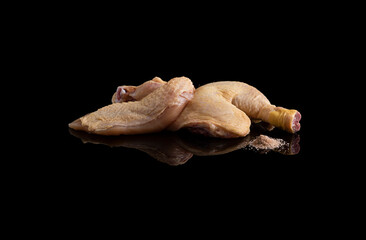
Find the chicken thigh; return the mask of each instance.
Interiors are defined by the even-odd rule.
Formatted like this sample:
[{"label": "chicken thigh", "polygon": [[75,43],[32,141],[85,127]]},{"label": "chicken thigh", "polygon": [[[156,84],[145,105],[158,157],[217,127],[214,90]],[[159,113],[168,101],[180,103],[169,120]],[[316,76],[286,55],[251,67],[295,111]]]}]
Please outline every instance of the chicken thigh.
[{"label": "chicken thigh", "polygon": [[182,128],[187,128],[193,132],[213,137],[230,138],[245,136],[249,133],[251,121],[247,114],[232,104],[233,92],[228,89],[222,89],[212,84],[208,84],[198,88],[195,93],[194,97],[186,107],[178,118],[168,129],[172,131],[176,131]]}]

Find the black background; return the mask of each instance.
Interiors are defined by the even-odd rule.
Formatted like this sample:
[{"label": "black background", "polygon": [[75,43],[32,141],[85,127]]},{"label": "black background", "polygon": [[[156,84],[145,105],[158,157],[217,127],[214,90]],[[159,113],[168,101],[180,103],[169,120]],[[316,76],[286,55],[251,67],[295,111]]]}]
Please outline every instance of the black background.
[{"label": "black background", "polygon": [[[243,165],[251,161],[272,164],[278,161],[279,165],[305,164],[306,145],[307,111],[306,106],[309,96],[308,89],[316,67],[312,54],[313,45],[309,36],[304,34],[305,26],[301,27],[301,22],[295,24],[279,22],[275,23],[267,22],[257,29],[251,29],[249,25],[242,29],[228,25],[222,26],[213,23],[204,27],[193,28],[185,27],[184,22],[166,29],[160,29],[158,24],[153,26],[142,24],[129,29],[121,28],[118,34],[113,29],[97,27],[98,31],[90,27],[75,27],[59,40],[56,52],[60,59],[55,66],[58,80],[57,91],[62,96],[58,103],[62,109],[60,126],[66,136],[65,143],[69,144],[76,153],[80,151],[86,154],[83,158],[94,155],[95,150],[107,151],[104,156],[111,155],[106,159],[114,159],[112,163],[129,164],[143,168],[150,157],[140,152],[127,149],[110,149],[99,146],[81,144],[80,140],[68,134],[67,124],[71,121],[110,103],[110,98],[118,85],[138,85],[156,76],[166,80],[179,76],[189,77],[196,87],[215,81],[243,81],[256,87],[266,95],[273,104],[299,110],[302,114],[301,151],[297,156],[285,156],[274,153],[262,155],[239,151],[226,155],[203,159],[194,156],[187,164],[170,171],[189,171],[191,164],[194,169],[215,166],[216,161],[221,169],[226,163]],[[137,157],[123,162],[117,157],[124,154],[123,150]],[[167,169],[171,168],[151,159],[147,166]]]},{"label": "black background", "polygon": [[[62,160],[56,160],[68,176],[79,180],[98,181],[105,178],[119,182],[124,186],[138,181],[143,186],[159,179],[157,185],[168,184],[186,186],[187,182],[204,185],[198,188],[212,187],[220,182],[228,187],[234,183],[225,183],[226,179],[230,179],[237,184],[257,183],[266,185],[274,183],[279,186],[297,184],[301,186],[312,179],[317,170],[316,163],[305,157],[311,147],[308,121],[309,80],[312,76],[312,58],[309,44],[297,32],[286,29],[273,30],[253,37],[243,36],[213,30],[209,33],[174,32],[169,36],[161,36],[155,33],[135,37],[128,32],[117,39],[112,39],[111,43],[98,37],[75,33],[77,37],[63,46],[59,53],[62,60],[57,67],[59,81],[58,92],[62,97],[57,103],[61,111],[57,112],[58,120],[57,128],[58,135],[52,138],[61,150]],[[300,111],[303,117],[301,122],[302,128],[299,133],[301,151],[296,155],[288,156],[273,152],[262,154],[252,151],[238,150],[224,155],[200,157],[195,155],[184,165],[173,167],[158,161],[138,150],[119,147],[113,148],[104,145],[84,144],[80,140],[69,133],[67,124],[75,119],[110,103],[110,99],[118,85],[138,85],[156,76],[166,80],[179,76],[189,77],[196,87],[215,81],[243,81],[256,87],[266,95],[273,104]]]},{"label": "black background", "polygon": [[[254,26],[236,16],[224,23],[218,21],[196,26],[183,20],[177,21],[172,25],[163,24],[165,18],[150,23],[145,21],[132,25],[123,22],[119,27],[93,21],[87,23],[80,19],[73,22],[59,23],[58,31],[54,31],[48,54],[46,72],[52,86],[49,93],[57,109],[54,113],[57,119],[52,125],[51,142],[57,153],[61,155],[63,160],[57,159],[60,165],[56,169],[63,171],[70,177],[94,180],[99,177],[107,177],[124,178],[127,174],[142,182],[149,182],[153,179],[158,178],[177,180],[183,185],[186,179],[198,178],[216,181],[233,177],[244,184],[249,177],[267,183],[277,180],[287,182],[288,179],[297,179],[301,184],[310,179],[315,167],[313,162],[305,158],[311,145],[308,133],[309,129],[309,94],[307,90],[316,77],[317,59],[313,56],[314,42],[314,34],[310,34],[309,25],[302,19],[292,22],[279,18],[275,22],[265,21]],[[85,144],[70,134],[67,124],[75,119],[110,103],[110,98],[118,85],[138,85],[159,75],[164,81],[179,76],[189,77],[196,87],[215,81],[243,81],[256,87],[266,95],[273,104],[300,111],[302,115],[300,137],[300,152],[292,157],[273,152],[266,154],[240,150],[223,155],[207,157],[194,156],[184,165],[173,167],[155,160],[146,154],[134,149],[122,148],[111,148],[105,145]]]},{"label": "black background", "polygon": [[[29,190],[29,196],[40,193],[44,196],[42,203],[56,204],[61,214],[74,214],[76,209],[86,216],[94,215],[93,206],[121,214],[128,210],[150,212],[152,217],[158,215],[160,210],[171,210],[172,215],[183,215],[198,207],[202,215],[210,216],[215,213],[242,213],[256,205],[256,210],[272,212],[274,218],[284,209],[296,209],[296,213],[286,215],[291,219],[298,213],[305,215],[311,213],[313,205],[322,204],[318,197],[326,190],[327,180],[323,182],[324,164],[316,158],[318,149],[313,147],[313,135],[311,131],[312,108],[311,103],[316,85],[321,83],[317,71],[321,66],[322,53],[318,51],[322,42],[319,29],[307,14],[297,11],[271,14],[251,15],[235,12],[221,16],[218,12],[202,9],[192,15],[181,12],[169,11],[151,12],[147,15],[128,15],[121,13],[102,18],[94,12],[80,11],[60,15],[47,24],[43,18],[39,36],[32,31],[36,44],[29,44],[24,61],[32,64],[27,73],[33,77],[32,83],[42,92],[33,97],[41,103],[34,117],[37,124],[26,141],[34,160],[30,161],[19,160],[19,172],[24,172],[21,185]],[[119,85],[138,85],[157,76],[167,80],[179,76],[189,77],[196,87],[215,81],[241,81],[253,85],[266,95],[273,104],[300,111],[302,115],[300,135],[300,153],[290,156],[274,152],[264,154],[242,149],[218,156],[194,156],[183,165],[173,166],[163,163],[136,149],[106,146],[102,144],[84,143],[69,132],[68,123],[84,115],[110,103],[111,96]],[[201,16],[202,10],[210,16]],[[280,135],[279,130],[275,130],[274,135]],[[138,215],[134,221],[138,223]]]},{"label": "black background", "polygon": [[[337,78],[342,81],[338,86],[344,87],[351,75],[337,77],[344,70],[342,62],[351,60],[350,56],[342,59],[341,52],[352,52],[353,39],[351,33],[355,24],[343,21],[349,17],[333,5],[259,3],[256,7],[219,2],[210,4],[181,2],[158,4],[155,0],[149,4],[138,1],[136,6],[129,2],[123,6],[103,6],[90,3],[81,6],[61,4],[57,6],[19,4],[6,19],[4,39],[8,40],[3,49],[11,54],[4,56],[4,69],[11,73],[4,77],[3,83],[15,84],[12,88],[4,84],[3,94],[9,93],[13,108],[7,112],[8,101],[4,101],[3,129],[11,131],[4,149],[12,152],[3,154],[3,199],[7,200],[4,209],[11,213],[3,217],[8,224],[16,228],[12,233],[45,234],[47,230],[59,235],[107,234],[117,231],[119,235],[128,233],[175,237],[200,233],[218,236],[258,234],[316,236],[346,231],[342,224],[352,218],[341,214],[355,213],[352,208],[359,175],[353,174],[356,164],[351,154],[356,149],[345,146],[339,137],[326,133],[326,129],[336,134],[354,129],[356,125],[343,126],[345,121],[339,111],[327,113],[331,106],[344,110],[343,92],[333,89]],[[194,156],[183,165],[173,166],[158,161],[149,155],[134,148],[112,147],[102,144],[84,143],[69,132],[68,123],[109,103],[115,88],[121,84],[138,85],[156,76],[166,80],[179,76],[189,77],[196,87],[215,81],[242,81],[257,87],[273,104],[300,111],[302,115],[300,135],[300,153],[290,156],[275,152],[265,154],[245,149],[214,156]],[[182,133],[191,143],[204,142],[202,138]],[[333,157],[330,153],[338,154],[341,148],[349,150],[346,156]],[[280,130],[274,130],[269,136],[283,136]],[[331,98],[324,94],[330,92],[339,95]],[[352,162],[352,169],[345,168],[346,162]],[[344,45],[343,37],[352,40]],[[347,29],[346,34],[339,29]]]}]

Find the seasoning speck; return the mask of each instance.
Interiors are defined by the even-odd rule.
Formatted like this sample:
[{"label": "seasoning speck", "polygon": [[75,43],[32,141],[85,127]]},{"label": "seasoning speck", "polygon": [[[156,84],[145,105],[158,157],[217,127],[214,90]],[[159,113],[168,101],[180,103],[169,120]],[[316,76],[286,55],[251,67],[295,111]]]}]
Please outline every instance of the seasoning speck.
[{"label": "seasoning speck", "polygon": [[249,145],[257,150],[271,150],[279,148],[287,144],[285,142],[281,139],[277,139],[269,137],[265,135],[259,135],[253,140],[249,143]]}]

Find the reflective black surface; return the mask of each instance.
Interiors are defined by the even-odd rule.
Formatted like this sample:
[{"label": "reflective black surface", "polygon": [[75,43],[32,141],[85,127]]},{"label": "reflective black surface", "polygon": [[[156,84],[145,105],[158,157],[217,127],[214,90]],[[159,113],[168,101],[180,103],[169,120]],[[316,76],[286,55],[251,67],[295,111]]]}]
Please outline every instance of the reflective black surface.
[{"label": "reflective black surface", "polygon": [[[38,83],[36,93],[20,84],[18,89],[8,89],[23,102],[27,114],[22,113],[22,131],[12,143],[21,157],[14,159],[4,158],[3,162],[12,162],[14,166],[9,178],[5,178],[4,185],[11,188],[12,192],[3,194],[19,204],[9,209],[32,209],[32,214],[12,214],[16,219],[31,223],[40,218],[61,228],[55,233],[62,233],[71,228],[94,233],[94,226],[109,219],[117,229],[124,228],[121,232],[133,225],[139,229],[132,234],[151,234],[144,225],[159,225],[153,229],[160,234],[169,233],[170,225],[174,225],[172,237],[196,228],[215,234],[221,228],[225,235],[235,228],[243,234],[247,221],[267,230],[261,222],[282,223],[276,234],[288,222],[306,227],[297,233],[308,233],[308,224],[300,224],[297,219],[323,220],[324,210],[334,200],[325,202],[320,193],[326,193],[335,178],[328,177],[332,164],[325,164],[319,153],[338,150],[317,147],[312,141],[328,140],[321,132],[311,134],[312,109],[326,109],[333,99],[316,98],[313,93],[329,79],[328,70],[319,75],[318,70],[324,69],[327,43],[319,35],[324,29],[314,32],[313,26],[308,26],[309,18],[293,11],[294,16],[282,16],[281,12],[273,11],[276,16],[261,20],[263,16],[248,17],[244,14],[225,14],[237,17],[226,22],[220,11],[200,10],[190,26],[185,23],[192,18],[190,13],[178,14],[174,11],[165,11],[147,18],[143,14],[131,16],[126,10],[116,16],[116,20],[102,22],[98,12],[93,13],[99,21],[93,21],[76,10],[74,19],[67,14],[57,19],[59,24],[41,30],[46,36],[26,35],[20,41],[36,40],[44,50],[44,55],[37,46],[25,45],[32,50],[25,59],[20,55],[13,56],[28,65],[30,69],[17,68],[11,81],[17,82]],[[275,129],[271,131],[253,129],[250,137],[234,139],[217,139],[201,137],[183,131],[175,133],[165,132],[144,136],[102,137],[68,130],[68,123],[109,103],[112,95],[118,85],[138,85],[157,76],[165,80],[180,76],[190,77],[196,87],[215,81],[241,81],[257,87],[275,105],[300,110],[302,128],[296,136]],[[257,151],[246,146],[251,138],[261,133],[276,138],[284,139],[291,147],[273,151]],[[321,126],[334,118],[324,115],[316,115]],[[89,221],[95,222],[89,229],[79,227]],[[237,223],[226,229],[222,226],[229,220]],[[37,124],[29,124],[26,118],[33,118]],[[211,12],[211,19],[204,16],[204,12]],[[24,72],[26,77],[18,77],[17,72]],[[37,229],[49,229],[41,223]],[[55,223],[54,218],[62,220],[62,224]],[[10,120],[6,127],[15,127]],[[181,25],[171,24],[178,19]],[[259,26],[253,24],[258,21],[264,23]],[[162,22],[153,22],[159,16]],[[47,18],[41,18],[42,22],[49,22]],[[40,209],[47,213],[41,216]],[[278,16],[283,21],[275,21]],[[35,97],[41,101],[32,101]]]},{"label": "reflective black surface", "polygon": [[[111,184],[120,184],[119,189],[135,185],[143,186],[153,184],[153,188],[159,185],[169,185],[177,191],[184,189],[188,186],[204,184],[204,188],[222,186],[228,187],[227,182],[232,186],[245,186],[261,184],[272,184],[279,181],[283,184],[293,184],[297,180],[301,182],[309,181],[314,175],[314,171],[318,171],[319,167],[316,157],[309,158],[305,156],[316,156],[308,150],[312,146],[309,121],[309,112],[306,104],[309,96],[307,91],[300,91],[306,84],[300,81],[294,82],[288,71],[280,77],[273,78],[280,70],[272,71],[262,70],[258,67],[245,72],[235,65],[223,68],[212,68],[212,65],[198,65],[190,66],[189,60],[186,65],[181,65],[178,69],[173,66],[164,68],[154,65],[142,70],[135,68],[127,69],[126,66],[136,65],[130,63],[109,72],[106,64],[99,68],[91,68],[85,64],[81,65],[88,71],[78,70],[80,78],[71,74],[65,77],[68,84],[63,84],[59,92],[60,97],[56,104],[55,116],[49,120],[50,126],[47,130],[50,134],[46,141],[52,155],[48,155],[47,164],[52,165],[56,175],[62,174],[62,179],[72,182],[88,181],[107,182]],[[178,76],[186,76],[192,80],[196,88],[212,81],[242,81],[257,87],[273,104],[299,110],[302,115],[302,129],[296,134],[290,134],[279,129],[271,129],[263,123],[252,124],[250,135],[243,138],[223,139],[200,136],[183,130],[176,132],[163,132],[145,135],[113,136],[100,136],[78,131],[73,131],[68,128],[68,123],[103,106],[110,104],[110,99],[117,86],[122,84],[131,85],[138,85],[156,76],[166,80]],[[250,141],[260,134],[281,139],[288,144],[284,147],[272,150],[257,150],[250,146]]]},{"label": "reflective black surface", "polygon": [[[42,118],[47,124],[46,128],[39,124],[40,128],[47,132],[47,137],[38,142],[37,148],[44,154],[45,158],[38,166],[31,161],[27,161],[32,167],[48,177],[41,178],[43,182],[53,177],[65,190],[72,189],[76,194],[86,188],[93,194],[97,188],[99,196],[106,194],[113,200],[114,194],[123,194],[121,201],[137,193],[143,193],[145,197],[140,200],[148,204],[159,195],[155,192],[165,193],[164,203],[168,202],[176,206],[182,206],[188,202],[197,203],[197,196],[204,195],[209,192],[217,199],[223,196],[231,200],[243,194],[245,198],[256,196],[254,192],[278,192],[279,188],[284,187],[292,194],[294,189],[302,189],[320,170],[314,147],[311,151],[313,137],[310,133],[310,109],[311,93],[305,89],[312,84],[308,83],[307,62],[299,62],[302,57],[278,59],[278,54],[284,54],[283,49],[259,46],[250,57],[247,51],[243,52],[221,48],[221,53],[206,46],[205,51],[199,51],[193,47],[191,52],[184,51],[179,45],[180,52],[169,52],[164,55],[159,49],[152,46],[146,47],[155,51],[146,52],[136,48],[128,55],[124,52],[114,51],[99,55],[88,51],[80,53],[80,58],[75,58],[72,50],[69,51],[70,57],[59,65],[58,71],[52,71],[51,79],[55,83],[46,100],[52,102],[52,108],[44,108],[46,118]],[[207,83],[218,81],[242,81],[256,87],[275,105],[299,110],[302,115],[302,129],[294,135],[275,129],[271,131],[267,130],[265,125],[253,124],[250,135],[244,138],[230,139],[221,139],[204,137],[184,131],[174,132],[164,132],[146,135],[120,136],[112,137],[92,135],[82,132],[69,131],[68,124],[76,119],[111,103],[111,96],[119,85],[138,85],[159,75],[164,81],[179,76],[189,77],[197,88]],[[288,143],[288,147],[267,151],[253,149],[247,145],[252,139],[261,134],[282,139]],[[176,193],[180,198],[171,198],[171,193]],[[273,197],[269,195],[262,201],[269,201]],[[127,49],[130,47],[122,44],[120,48]],[[259,48],[263,54],[257,53]],[[52,110],[52,115],[47,114]]]},{"label": "reflective black surface", "polygon": [[[121,148],[122,151],[128,148],[136,149],[146,153],[153,159],[172,166],[176,166],[184,164],[194,156],[201,157],[207,157],[219,155],[225,155],[232,152],[240,150],[240,154],[244,157],[250,151],[260,154],[267,154],[270,152],[276,152],[283,155],[295,155],[299,154],[301,150],[300,143],[300,135],[296,134],[274,132],[267,130],[267,123],[257,123],[252,125],[250,134],[245,137],[229,139],[207,137],[191,133],[187,131],[183,130],[176,132],[171,132],[165,131],[153,134],[133,135],[109,136],[104,136],[86,133],[86,132],[69,129],[70,134],[80,139],[85,144],[100,144],[115,148]],[[277,138],[282,140],[285,144],[279,148],[271,149],[258,149],[250,145],[251,141],[261,134]],[[83,144],[79,144],[78,148],[84,148]],[[139,161],[138,159],[133,161]]]}]

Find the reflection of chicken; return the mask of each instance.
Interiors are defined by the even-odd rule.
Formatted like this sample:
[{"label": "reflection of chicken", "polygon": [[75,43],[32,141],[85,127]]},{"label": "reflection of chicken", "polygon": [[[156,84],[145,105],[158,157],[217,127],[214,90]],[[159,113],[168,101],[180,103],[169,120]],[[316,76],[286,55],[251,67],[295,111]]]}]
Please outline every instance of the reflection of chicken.
[{"label": "reflection of chicken", "polygon": [[[272,105],[266,97],[259,91],[255,88],[245,83],[228,81],[207,84],[200,87],[196,90],[193,98],[187,105],[174,123],[167,128],[174,131],[187,127],[191,131],[209,136],[225,138],[229,138],[246,136],[250,130],[251,120],[262,120],[293,134],[300,129],[300,122],[301,116],[299,112],[295,110],[290,110]],[[134,101],[140,100],[166,83],[159,78],[155,78],[137,87],[129,86],[122,86],[118,88],[112,99],[113,102]]]},{"label": "reflection of chicken", "polygon": [[[85,143],[101,144],[113,147],[120,147],[137,149],[146,153],[157,160],[164,163],[175,166],[183,164],[193,157],[193,155],[200,156],[210,156],[226,154],[241,149],[248,151],[255,151],[250,146],[251,142],[260,134],[266,133],[267,129],[263,128],[264,122],[252,125],[250,134],[245,137],[228,139],[199,137],[185,132],[161,132],[161,133],[124,136],[125,135],[113,137],[90,134],[83,132],[70,129],[70,133],[76,137],[80,138]],[[268,150],[256,150],[256,152],[262,153],[266,153],[273,150],[285,155],[295,155],[299,153],[300,149],[300,136],[296,134],[291,134],[283,133],[280,137],[285,144],[280,148]]]},{"label": "reflection of chicken", "polygon": [[129,135],[130,136],[123,135],[114,137],[91,134],[79,131],[75,131],[70,128],[70,133],[76,137],[80,138],[84,143],[103,144],[112,147],[120,147],[137,149],[146,153],[157,160],[164,163],[175,166],[180,165],[185,163],[192,158],[193,154],[185,149],[180,136],[175,133],[165,131],[165,132],[151,134]]}]

